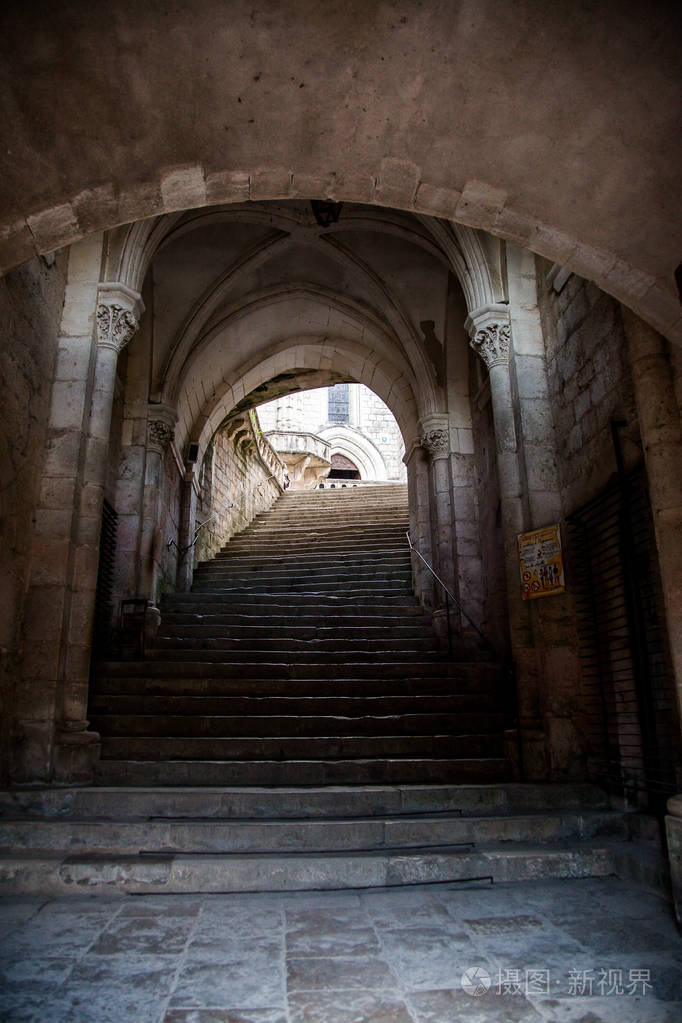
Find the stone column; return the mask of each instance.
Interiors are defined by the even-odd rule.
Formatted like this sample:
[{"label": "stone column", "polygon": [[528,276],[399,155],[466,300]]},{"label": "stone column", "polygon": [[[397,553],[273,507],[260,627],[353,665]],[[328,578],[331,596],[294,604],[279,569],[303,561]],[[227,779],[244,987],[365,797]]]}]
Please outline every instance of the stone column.
[{"label": "stone column", "polygon": [[465,325],[470,335],[472,347],[484,361],[489,373],[493,414],[507,576],[511,633],[529,632],[529,627],[522,612],[518,580],[517,535],[524,531],[525,519],[522,476],[509,366],[510,348],[510,328],[508,308],[503,305],[489,305],[470,314]]},{"label": "stone column", "polygon": [[164,463],[167,450],[174,436],[174,427],[177,420],[177,413],[172,407],[162,404],[149,404],[148,409],[143,509],[143,518],[141,547],[142,569],[140,595],[149,601],[149,614],[158,619],[159,613],[156,607],[158,592],[160,565],[165,537],[164,533],[165,517],[163,506]]},{"label": "stone column", "polygon": [[180,509],[180,523],[178,533],[178,556],[176,580],[176,591],[181,592],[187,592],[191,588],[193,576],[194,549],[190,546],[193,539],[196,522],[196,512],[198,501],[198,486],[196,480],[196,465],[188,465],[186,470],[182,485]]},{"label": "stone column", "polygon": [[[628,344],[638,416],[647,472],[661,579],[669,645],[675,680],[678,704],[678,716],[682,721],[682,434],[670,363],[665,341],[656,331],[624,306],[622,317]],[[682,926],[682,794],[669,799],[666,823],[674,901],[678,921]]]},{"label": "stone column", "polygon": [[539,664],[535,646],[530,609],[521,598],[518,573],[518,534],[524,531],[527,524],[520,442],[517,431],[510,366],[511,333],[508,306],[501,304],[492,304],[476,310],[468,316],[465,325],[469,333],[471,346],[482,358],[489,372],[496,449],[506,573],[510,636],[518,683],[519,706],[526,776],[530,779],[546,778],[547,770],[546,738],[541,727],[542,704],[540,692]]},{"label": "stone column", "polygon": [[[432,514],[434,568],[448,588],[456,594],[456,576],[454,554],[455,527],[452,511],[450,465],[450,437],[448,416],[443,415],[426,417],[421,423],[422,431],[421,444],[428,456],[431,506]],[[445,596],[440,586],[436,588],[436,602],[440,605],[444,604]],[[456,609],[452,609],[453,616],[457,614]]]},{"label": "stone column", "polygon": [[96,347],[93,386],[87,428],[82,444],[83,457],[79,506],[76,510],[73,532],[73,554],[68,621],[62,663],[63,674],[55,737],[54,773],[57,780],[67,780],[87,774],[90,752],[88,747],[97,740],[96,734],[88,731],[87,713],[92,633],[99,558],[99,542],[117,362],[119,354],[135,333],[143,306],[140,296],[121,284],[105,283],[99,286],[96,316]]},{"label": "stone column", "polygon": [[[430,514],[428,457],[424,448],[415,440],[408,448],[403,460],[407,469],[411,541],[429,564],[433,564],[431,518]],[[418,557],[412,555],[412,568],[416,596],[427,610],[433,609],[433,579]]]}]

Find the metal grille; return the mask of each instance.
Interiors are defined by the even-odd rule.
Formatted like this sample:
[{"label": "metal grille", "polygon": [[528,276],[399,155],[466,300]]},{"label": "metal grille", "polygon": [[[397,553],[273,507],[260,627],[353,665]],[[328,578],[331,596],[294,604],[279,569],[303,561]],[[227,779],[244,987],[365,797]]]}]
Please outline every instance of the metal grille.
[{"label": "metal grille", "polygon": [[641,469],[626,477],[618,477],[599,495],[568,519],[569,582],[575,592],[583,682],[582,701],[591,776],[612,790],[635,797],[644,793],[652,810],[661,804],[665,797],[679,790],[679,729],[672,672],[668,655],[660,579],[655,556],[655,540],[645,472]]},{"label": "metal grille", "polygon": [[93,652],[97,654],[106,652],[110,645],[110,635],[112,616],[112,597],[117,531],[117,513],[105,498],[103,505],[98,574],[95,604],[95,615],[93,635]]},{"label": "metal grille", "polygon": [[332,385],[328,390],[328,420],[332,422],[349,422],[349,386],[347,383]]}]

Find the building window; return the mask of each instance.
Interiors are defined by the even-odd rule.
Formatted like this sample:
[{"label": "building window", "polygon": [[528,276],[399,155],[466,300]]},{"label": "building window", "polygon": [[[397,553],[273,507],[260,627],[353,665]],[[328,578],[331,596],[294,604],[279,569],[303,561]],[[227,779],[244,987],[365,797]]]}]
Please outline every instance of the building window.
[{"label": "building window", "polygon": [[331,386],[328,390],[328,421],[345,423],[349,421],[349,385],[346,383]]}]

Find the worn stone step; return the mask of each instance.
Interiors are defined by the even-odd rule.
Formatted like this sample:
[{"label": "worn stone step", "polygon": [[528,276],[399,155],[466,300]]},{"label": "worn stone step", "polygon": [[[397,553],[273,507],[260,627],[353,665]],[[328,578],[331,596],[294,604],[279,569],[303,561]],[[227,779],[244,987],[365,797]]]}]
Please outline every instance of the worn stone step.
[{"label": "worn stone step", "polygon": [[294,786],[353,786],[409,784],[413,785],[506,782],[510,775],[510,765],[505,757],[439,758],[429,757],[374,758],[366,759],[359,757],[352,759],[339,758],[322,760],[274,761],[222,761],[118,759],[99,761],[95,768],[96,782],[106,785],[145,786],[223,786],[227,785],[287,787]]},{"label": "worn stone step", "polygon": [[159,636],[255,639],[269,639],[282,633],[290,640],[324,640],[328,638],[353,638],[359,640],[381,640],[385,642],[388,628],[396,639],[422,638],[426,633],[433,642],[428,624],[424,622],[385,617],[376,625],[367,625],[342,620],[338,621],[318,617],[312,620],[281,616],[281,623],[270,617],[265,625],[260,615],[199,615],[188,613],[167,613],[163,617]]},{"label": "worn stone step", "polygon": [[182,760],[297,761],[301,760],[384,759],[402,759],[431,757],[435,759],[485,757],[500,758],[503,754],[503,738],[499,734],[355,735],[260,736],[238,735],[231,738],[186,736],[101,736],[101,754],[103,759]]},{"label": "worn stone step", "polygon": [[[258,659],[271,652],[278,660],[280,655],[299,653],[306,654],[316,653],[321,654],[328,653],[339,658],[361,653],[391,656],[403,652],[410,654],[440,650],[434,636],[419,636],[397,637],[389,644],[385,636],[379,639],[363,637],[353,638],[338,635],[332,638],[309,637],[305,638],[278,636],[272,639],[223,635],[214,636],[204,635],[162,635],[155,640],[155,649],[160,650],[221,650]],[[258,643],[257,650],[252,644]]]},{"label": "worn stone step", "polygon": [[324,660],[320,660],[322,654],[318,651],[279,651],[275,653],[254,648],[247,651],[231,651],[228,659],[223,649],[172,649],[172,662],[168,660],[171,652],[163,649],[150,649],[146,663],[148,670],[155,664],[164,665],[163,671],[170,675],[177,674],[181,666],[180,662],[221,665],[224,673],[241,672],[244,677],[268,677],[280,675],[291,677],[348,677],[387,676],[392,674],[427,675],[448,674],[448,665],[443,654],[421,650],[382,651],[381,656],[373,650],[355,650],[344,655],[329,656]]},{"label": "worn stone step", "polygon": [[484,693],[449,695],[429,695],[423,692],[418,695],[358,696],[343,697],[324,694],[312,696],[269,696],[265,698],[251,695],[218,697],[201,695],[151,695],[145,692],[126,695],[95,695],[91,701],[89,711],[91,715],[210,715],[223,717],[242,715],[297,716],[308,718],[314,715],[355,718],[374,717],[428,712],[436,714],[488,713],[493,704],[494,694]]},{"label": "worn stone step", "polygon": [[259,568],[264,564],[281,567],[286,567],[294,564],[302,566],[324,564],[331,567],[355,567],[367,565],[380,565],[411,564],[411,556],[408,548],[385,551],[379,551],[371,547],[359,551],[354,543],[352,553],[345,548],[339,548],[335,551],[321,552],[316,544],[313,550],[309,544],[305,544],[305,553],[299,552],[289,553],[283,552],[261,553],[255,552],[250,548],[242,552],[236,551],[229,546],[226,550],[217,554],[213,559],[200,562],[198,568],[202,568],[212,565],[224,567],[243,566],[247,568]]},{"label": "worn stone step", "polygon": [[260,597],[266,597],[275,595],[304,594],[314,595],[318,594],[343,596],[347,599],[360,598],[367,599],[370,594],[378,603],[385,603],[388,598],[396,596],[409,596],[409,589],[405,581],[388,579],[378,582],[370,580],[365,581],[355,579],[348,582],[341,582],[337,579],[297,579],[265,582],[261,579],[229,581],[222,582],[210,579],[197,579],[193,584],[194,591],[198,593],[219,592],[223,587],[236,594],[244,594],[251,593]]},{"label": "worn stone step", "polygon": [[[233,660],[226,662],[208,658],[198,660],[180,659],[174,656],[174,660],[120,661],[99,662],[96,675],[101,678],[123,678],[130,676],[151,680],[161,678],[190,677],[225,679],[310,680],[319,683],[333,683],[336,693],[340,684],[359,682],[364,686],[371,683],[399,679],[403,684],[410,680],[430,680],[440,678],[453,681],[451,691],[458,691],[458,682],[477,681],[477,672],[469,670],[471,666],[463,663],[459,664],[444,660],[420,661],[377,662],[370,664],[363,662],[346,661],[342,664],[332,664],[327,660],[309,663],[291,662],[237,663]],[[483,677],[490,678],[499,675],[499,667],[491,663]]]},{"label": "worn stone step", "polygon": [[214,608],[241,608],[253,605],[259,606],[264,618],[271,613],[277,613],[294,608],[304,614],[317,613],[328,611],[338,614],[360,617],[381,616],[387,613],[394,614],[423,616],[423,610],[414,596],[407,594],[384,596],[381,602],[366,599],[352,600],[343,595],[315,594],[314,598],[301,594],[288,594],[284,597],[265,594],[247,594],[239,595],[224,591],[217,591],[213,597],[210,593],[190,592],[162,597],[162,610],[185,608],[202,611]]},{"label": "worn stone step", "polygon": [[70,855],[35,853],[7,854],[0,857],[0,890],[4,895],[145,894],[326,890],[469,881],[504,883],[566,877],[603,877],[615,873],[619,858],[626,854],[626,843],[605,839],[547,845],[539,849],[536,844],[509,843],[491,844],[474,849],[469,846],[443,846],[424,849],[383,849],[375,851],[273,854],[212,853],[196,854],[160,853],[143,855],[113,854],[102,856],[87,853]]},{"label": "worn stone step", "polygon": [[451,676],[415,678],[401,676],[387,679],[358,678],[352,679],[328,679],[252,678],[245,678],[240,674],[229,676],[198,674],[194,676],[181,673],[175,676],[144,674],[120,674],[98,675],[92,685],[93,699],[101,695],[108,700],[113,694],[141,696],[170,695],[181,697],[217,696],[302,698],[397,698],[413,696],[429,700],[436,695],[470,694],[474,696],[490,691],[490,699],[494,700],[501,683],[496,677],[485,679],[483,685],[479,679],[464,676],[457,678]]},{"label": "worn stone step", "polygon": [[146,714],[117,712],[108,714],[90,713],[91,728],[112,737],[158,737],[243,738],[258,743],[268,737],[368,737],[373,738],[406,736],[487,734],[501,731],[503,724],[500,714],[465,711],[453,715],[425,712],[401,714],[342,716],[314,712],[309,715],[256,714],[222,715],[207,713],[198,706],[195,713],[174,715],[167,713]]},{"label": "worn stone step", "polygon": [[293,818],[338,818],[398,815],[431,815],[444,813],[468,817],[608,811],[611,803],[603,789],[588,783],[509,783],[465,785],[464,784],[372,785],[276,788],[247,786],[235,787],[117,787],[87,786],[79,787],[31,786],[0,790],[0,818],[79,818],[118,820],[149,818],[183,818],[263,820]]},{"label": "worn stone step", "polygon": [[195,579],[213,578],[236,579],[250,579],[256,576],[260,579],[274,580],[296,578],[335,579],[344,582],[358,580],[380,581],[384,579],[399,579],[411,586],[411,569],[409,560],[402,558],[391,562],[379,561],[373,563],[365,562],[354,565],[343,565],[339,566],[324,561],[305,565],[294,559],[291,564],[280,564],[274,560],[255,562],[251,565],[244,567],[232,565],[226,560],[219,562],[215,561],[198,566],[195,572]]},{"label": "worn stone step", "polygon": [[86,852],[90,854],[111,854],[148,852],[183,853],[230,852],[263,853],[363,851],[387,848],[404,849],[463,844],[476,848],[483,844],[506,842],[541,844],[608,837],[626,839],[628,835],[627,814],[611,811],[589,811],[585,812],[544,813],[522,816],[465,817],[444,813],[438,815],[349,817],[323,820],[302,818],[272,819],[261,821],[157,818],[141,821],[118,819],[109,821],[81,819],[0,819],[0,851],[18,848],[34,851]]}]

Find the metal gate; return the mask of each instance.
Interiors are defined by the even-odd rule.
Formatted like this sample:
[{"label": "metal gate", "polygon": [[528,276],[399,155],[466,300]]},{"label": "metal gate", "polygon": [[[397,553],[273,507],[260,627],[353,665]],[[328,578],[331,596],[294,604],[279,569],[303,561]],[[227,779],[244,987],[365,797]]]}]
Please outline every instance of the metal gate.
[{"label": "metal gate", "polygon": [[582,702],[590,776],[596,781],[654,811],[661,809],[666,797],[680,790],[680,733],[672,670],[669,656],[653,525],[645,470],[641,468],[630,474],[619,475],[596,497],[567,519],[569,583],[575,594],[582,673]]}]

